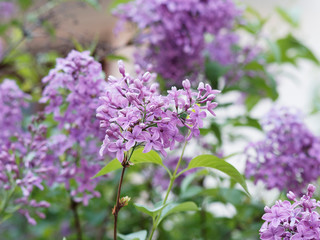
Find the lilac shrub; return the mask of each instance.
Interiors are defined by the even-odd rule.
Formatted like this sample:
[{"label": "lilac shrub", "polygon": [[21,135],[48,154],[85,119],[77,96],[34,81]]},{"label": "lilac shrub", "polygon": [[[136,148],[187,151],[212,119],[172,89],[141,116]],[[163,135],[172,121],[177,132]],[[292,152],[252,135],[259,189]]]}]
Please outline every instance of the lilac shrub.
[{"label": "lilac shrub", "polygon": [[277,107],[270,111],[262,122],[262,126],[266,136],[264,140],[249,144],[246,150],[247,161],[245,173],[247,177],[253,177],[256,182],[261,181],[265,183],[268,189],[277,188],[282,191],[293,191],[297,194],[301,194],[308,183],[317,180],[320,172],[320,139],[311,132],[304,123],[302,117],[296,109],[284,107]]},{"label": "lilac shrub", "polygon": [[260,236],[262,240],[297,240],[308,239],[312,240],[320,239],[320,217],[319,212],[320,202],[312,198],[316,188],[313,185],[309,184],[307,194],[302,196],[301,199],[297,199],[294,193],[290,191],[287,195],[288,199],[292,201],[278,201],[270,208],[265,206],[265,214],[261,217],[265,221],[260,230]]},{"label": "lilac shrub", "polygon": [[[195,78],[200,73],[204,70],[205,53],[211,50],[215,51],[209,55],[214,59],[224,64],[234,61],[234,55],[231,51],[232,45],[238,41],[236,36],[230,38],[231,34],[225,34],[225,32],[230,32],[241,12],[232,0],[221,0],[209,1],[191,0],[179,1],[181,0],[167,1],[151,0],[149,1],[138,0],[121,5],[113,13],[122,20],[121,22],[128,21],[136,24],[140,31],[138,35],[138,44],[148,44],[147,50],[142,54],[137,54],[138,63],[143,66],[145,62],[153,64],[155,72],[159,73],[166,79],[174,79],[178,85],[180,80],[186,76]],[[214,35],[213,41],[209,42],[205,40],[205,35]],[[223,54],[221,51],[220,46],[223,45]]]},{"label": "lilac shrub", "polygon": [[152,149],[161,152],[163,156],[167,155],[165,149],[174,149],[177,142],[183,142],[185,138],[180,132],[180,128],[184,127],[190,130],[190,133],[186,139],[190,140],[193,136],[198,137],[200,134],[199,128],[203,127],[203,120],[206,116],[206,110],[215,115],[213,111],[217,104],[213,101],[216,95],[220,91],[211,89],[211,85],[200,83],[197,92],[192,90],[189,79],[182,82],[183,89],[171,88],[166,96],[161,95],[158,91],[158,83],[151,83],[155,75],[148,73],[141,73],[136,77],[131,77],[125,70],[122,62],[119,60],[119,70],[122,76],[119,80],[111,75],[108,79],[107,89],[101,99],[102,103],[97,110],[97,118],[100,119],[100,127],[106,129],[106,134],[100,152],[102,156],[107,149],[111,152],[115,152],[117,159],[121,162],[124,160],[125,152],[136,146],[144,145],[144,152],[148,152]]},{"label": "lilac shrub", "polygon": [[[63,183],[73,199],[77,202],[82,202],[85,206],[91,198],[100,196],[99,192],[95,191],[98,179],[91,179],[99,169],[102,160],[97,153],[99,150],[99,143],[103,138],[103,134],[99,130],[99,122],[95,117],[96,108],[99,106],[99,98],[105,85],[101,64],[94,60],[88,51],[82,53],[72,50],[65,59],[61,58],[57,59],[57,64],[55,68],[50,71],[48,76],[43,79],[43,83],[47,84],[44,90],[40,102],[49,104],[45,108],[45,114],[53,113],[53,117],[61,131],[57,134],[53,135],[49,140],[49,147],[55,154],[57,167],[59,170],[59,177],[55,180],[59,183]],[[77,187],[70,188],[70,179],[76,179]]]}]

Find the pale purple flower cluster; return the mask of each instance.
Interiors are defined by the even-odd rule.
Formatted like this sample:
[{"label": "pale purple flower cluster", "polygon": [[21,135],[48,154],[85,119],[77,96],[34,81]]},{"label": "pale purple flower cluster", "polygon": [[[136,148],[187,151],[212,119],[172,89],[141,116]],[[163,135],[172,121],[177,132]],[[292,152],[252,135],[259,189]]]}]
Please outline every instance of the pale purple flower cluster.
[{"label": "pale purple flower cluster", "polygon": [[[135,23],[141,31],[138,37],[138,43],[144,44],[148,44],[147,51],[137,58],[140,65],[145,62],[151,63],[154,67],[154,71],[161,74],[166,79],[171,79],[178,81],[186,76],[191,77],[202,71],[205,58],[204,54],[208,49],[208,45],[205,39],[205,34],[217,35],[221,32],[230,30],[234,25],[235,19],[242,13],[231,0],[211,0],[207,1],[197,0],[152,0],[148,1],[136,0],[135,1],[121,5],[115,10],[115,15],[123,21],[127,21]],[[221,52],[214,54],[223,62],[228,61],[231,49],[228,49],[227,56],[221,56]]]},{"label": "pale purple flower cluster", "polygon": [[311,183],[308,187],[308,191],[306,195],[304,195],[298,200],[293,192],[289,192],[286,197],[294,203],[278,200],[275,205],[270,208],[265,206],[265,214],[261,217],[265,221],[260,230],[260,236],[262,240],[304,240],[302,239],[315,240],[320,239],[320,217],[319,212],[320,202],[312,198],[316,188]]},{"label": "pale purple flower cluster", "polygon": [[[91,179],[101,168],[101,160],[97,154],[98,149],[96,141],[88,141],[86,146],[90,149],[94,149],[96,151],[94,153],[86,151],[86,148],[80,151],[75,147],[73,147],[74,141],[69,139],[66,135],[62,134],[58,134],[51,137],[48,144],[50,149],[54,154],[56,159],[54,164],[57,170],[55,182],[58,183],[64,184],[65,188],[70,192],[70,194],[74,201],[78,202],[82,202],[84,206],[88,205],[90,199],[96,197],[100,197],[100,193],[94,189],[100,179]],[[75,183],[71,187],[70,181],[75,179]],[[63,156],[64,161],[59,161],[57,160]]]},{"label": "pale purple flower cluster", "polygon": [[[100,165],[102,160],[98,155],[100,141],[104,138],[103,133],[99,128],[99,120],[95,118],[96,109],[99,105],[99,97],[104,88],[106,83],[103,76],[101,64],[94,60],[88,51],[84,52],[79,52],[72,50],[65,59],[57,59],[57,64],[55,69],[51,70],[48,76],[43,79],[43,83],[48,83],[44,90],[43,95],[40,101],[44,103],[49,102],[45,109],[47,114],[52,112],[54,117],[62,131],[52,136],[49,140],[49,148],[54,154],[56,159],[54,164],[58,172],[55,181],[58,183],[64,184],[74,201],[88,205],[89,199],[100,196],[99,192],[95,191],[98,179],[91,179],[101,167]],[[71,180],[75,180],[76,184],[70,185]]]},{"label": "pale purple flower cluster", "polygon": [[266,135],[264,140],[254,143],[249,144],[246,150],[247,159],[247,163],[245,172],[247,177],[254,177],[256,183],[259,179],[264,182],[268,189],[275,188],[286,191],[293,190],[296,194],[300,194],[307,184],[318,179],[320,172],[320,139],[312,134],[304,123],[299,113],[296,109],[284,107],[278,107],[272,109],[268,114],[262,123],[263,129]]},{"label": "pale purple flower cluster", "polygon": [[5,79],[0,85],[0,130],[1,128],[0,135],[0,144],[8,144],[10,139],[9,138],[15,135],[21,134],[22,130],[22,108],[28,107],[27,99],[30,97],[18,88],[17,84],[13,80]]},{"label": "pale purple flower cluster", "polygon": [[[36,224],[36,220],[30,215],[30,212],[36,212],[34,213],[44,219],[45,215],[36,209],[40,208],[46,208],[50,206],[49,202],[43,201],[38,202],[32,198],[32,193],[35,188],[42,190],[44,189],[44,185],[49,185],[53,183],[53,179],[52,176],[56,175],[56,169],[53,164],[53,158],[48,153],[47,141],[46,137],[47,129],[44,125],[37,126],[33,124],[29,126],[29,132],[19,136],[17,140],[7,145],[2,145],[0,151],[0,188],[12,193],[14,197],[14,203],[16,206],[20,206],[18,211],[25,216],[30,224]],[[7,202],[13,199],[6,199]],[[7,197],[11,195],[8,193]],[[2,199],[5,200],[4,195]]]},{"label": "pale purple flower cluster", "polygon": [[57,59],[57,64],[55,68],[49,71],[49,75],[43,79],[43,83],[47,84],[43,92],[43,96],[40,101],[43,103],[49,102],[48,106],[45,109],[46,114],[53,113],[54,119],[59,123],[59,127],[67,131],[68,131],[70,137],[79,143],[83,148],[85,145],[87,136],[99,136],[99,121],[95,119],[95,110],[99,103],[99,96],[104,87],[105,82],[103,77],[101,64],[94,60],[89,51],[83,52],[79,52],[72,50],[65,59],[61,58]]},{"label": "pale purple flower cluster", "polygon": [[154,76],[148,72],[140,74],[135,78],[126,73],[122,62],[119,60],[119,70],[123,77],[118,79],[112,76],[108,78],[108,85],[105,93],[101,98],[102,103],[97,110],[97,116],[100,120],[100,127],[106,128],[106,134],[100,152],[102,156],[105,150],[116,153],[117,159],[122,162],[124,158],[124,152],[130,150],[133,146],[144,145],[144,152],[148,152],[152,149],[159,151],[166,157],[165,149],[170,148],[171,150],[175,147],[175,143],[184,141],[184,137],[180,132],[179,128],[184,127],[190,130],[188,140],[193,136],[199,136],[200,133],[199,128],[203,127],[203,120],[206,116],[206,109],[214,116],[213,109],[218,105],[213,101],[219,91],[211,89],[211,85],[200,83],[197,92],[192,90],[190,84],[189,80],[182,81],[183,89],[179,89],[172,87],[167,96],[160,95],[158,91],[158,84],[151,82]]},{"label": "pale purple flower cluster", "polygon": [[10,1],[3,1],[1,2],[0,3],[0,20],[7,20],[11,18],[16,11],[17,10],[16,7],[15,3],[14,3]]}]

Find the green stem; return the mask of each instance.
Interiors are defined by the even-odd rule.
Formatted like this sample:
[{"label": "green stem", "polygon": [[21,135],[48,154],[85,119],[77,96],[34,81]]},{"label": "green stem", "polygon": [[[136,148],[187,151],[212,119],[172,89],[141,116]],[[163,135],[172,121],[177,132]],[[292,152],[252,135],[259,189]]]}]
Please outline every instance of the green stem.
[{"label": "green stem", "polygon": [[[0,211],[0,217],[4,215],[7,207],[8,207],[10,200],[14,193],[16,188],[16,186],[14,186],[9,192],[5,198],[1,208]],[[2,221],[0,222],[1,224],[2,222]]]},{"label": "green stem", "polygon": [[[175,180],[177,177],[177,173],[183,157],[187,143],[189,142],[187,141],[186,141],[183,148],[181,155],[177,164],[174,172],[170,178],[170,182],[162,205],[165,205],[166,203],[172,188]],[[151,232],[151,233],[148,239],[151,240],[154,234],[155,230],[156,230],[159,223],[162,212],[162,209],[156,216],[154,220],[153,225]]]}]

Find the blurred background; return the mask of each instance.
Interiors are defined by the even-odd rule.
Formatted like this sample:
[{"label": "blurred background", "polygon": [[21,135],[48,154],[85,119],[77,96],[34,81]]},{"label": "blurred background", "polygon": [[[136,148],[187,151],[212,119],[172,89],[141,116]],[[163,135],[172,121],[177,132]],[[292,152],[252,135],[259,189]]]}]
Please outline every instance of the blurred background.
[{"label": "blurred background", "polygon": [[[80,51],[89,50],[96,60],[101,63],[106,76],[111,75],[120,76],[117,67],[117,60],[124,60],[128,71],[134,71],[134,47],[133,41],[138,28],[129,23],[121,31],[116,31],[117,18],[111,14],[113,8],[128,0],[80,0],[76,1],[58,0],[47,1],[43,0],[16,0],[12,9],[0,9],[0,82],[7,78],[14,79],[25,93],[30,94],[35,102],[40,98],[44,86],[41,81],[55,65],[57,57],[65,57],[73,49]],[[277,62],[271,59],[268,63],[268,71],[275,75],[278,97],[268,96],[250,105],[242,104],[245,100],[241,91],[230,91],[219,98],[219,103],[239,102],[239,104],[215,110],[220,119],[233,119],[233,123],[243,126],[236,129],[227,126],[221,136],[206,136],[207,141],[214,145],[214,150],[221,150],[225,156],[237,152],[242,152],[249,141],[255,141],[264,137],[256,123],[275,105],[295,106],[303,112],[307,125],[315,134],[320,135],[320,70],[319,66],[320,52],[319,44],[320,40],[320,2],[316,0],[286,0],[280,1],[272,0],[266,1],[244,0],[236,3],[244,9],[250,9],[247,13],[247,20],[256,24],[259,32],[246,32],[242,29],[238,29],[243,45],[252,44],[254,36],[260,36],[256,44],[266,49],[266,56],[272,56],[283,49],[273,47],[265,41],[266,38],[275,43],[280,39],[291,40],[287,36],[292,35],[302,44],[297,47],[288,47],[288,59]],[[210,191],[212,196],[203,202],[191,193],[182,192],[177,186],[176,194],[193,200],[207,207],[205,211],[186,219],[181,215],[169,219],[160,226],[158,239],[187,239],[189,235],[194,239],[259,239],[259,232],[264,205],[272,204],[280,197],[285,197],[278,189],[267,190],[262,183],[256,185],[251,181],[247,181],[251,195],[250,199],[236,187],[234,191],[227,188],[231,182],[218,174],[201,176],[196,174],[191,177],[196,180],[196,184],[207,189],[215,189],[218,185],[222,190]],[[48,198],[56,202],[46,213],[47,217],[46,221],[41,221],[35,226],[26,225],[24,217],[14,216],[0,226],[0,239],[61,239],[65,236],[68,240],[77,238],[72,226],[72,214],[68,210],[69,205],[64,191],[58,188],[54,191],[46,190],[37,194],[47,194]],[[84,239],[111,239],[108,232],[112,232],[112,219],[109,213],[114,201],[113,187],[117,184],[118,174],[97,187],[102,194],[100,200],[92,202],[80,211],[87,234]],[[135,201],[145,203],[151,200],[147,193],[153,192],[156,199],[163,194],[159,189],[152,185],[152,168],[141,174],[142,169],[138,168],[127,178],[132,180],[132,187],[125,186],[124,190],[129,196],[137,195]],[[126,210],[121,218],[126,224],[121,225],[121,232],[128,233],[133,229],[144,228],[151,220],[133,208]],[[233,156],[229,161],[243,174],[246,161],[246,156]],[[238,117],[249,112],[254,123],[235,122]],[[44,107],[40,104],[34,103],[28,112],[35,112]],[[291,58],[300,48],[302,57]],[[184,230],[197,224],[199,230]],[[191,155],[197,147],[197,143],[189,149]],[[246,136],[235,138],[229,137],[231,131],[233,135]],[[219,138],[223,138],[223,151],[220,142]],[[210,129],[210,121],[205,126]],[[224,124],[217,119],[218,124]],[[186,181],[185,186],[191,184]],[[203,236],[217,236],[213,238]],[[204,220],[205,226],[201,227]]]}]

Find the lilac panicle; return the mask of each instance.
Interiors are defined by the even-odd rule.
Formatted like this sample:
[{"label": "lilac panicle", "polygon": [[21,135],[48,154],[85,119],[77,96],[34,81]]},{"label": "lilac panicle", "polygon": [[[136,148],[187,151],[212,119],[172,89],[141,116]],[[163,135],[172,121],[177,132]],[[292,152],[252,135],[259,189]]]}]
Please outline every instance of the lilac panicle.
[{"label": "lilac panicle", "polygon": [[131,77],[125,70],[122,61],[119,61],[119,70],[122,75],[122,78],[109,77],[105,93],[101,98],[102,103],[97,109],[97,118],[100,119],[100,127],[105,129],[105,137],[100,152],[102,156],[106,150],[111,152],[115,152],[116,156],[121,163],[124,158],[124,152],[129,150],[132,146],[144,146],[144,152],[148,152],[152,149],[160,152],[166,157],[166,149],[174,150],[176,142],[182,142],[186,139],[180,132],[180,127],[187,127],[190,131],[190,135],[186,138],[197,137],[200,133],[199,128],[202,127],[203,120],[206,116],[206,110],[214,114],[213,109],[218,105],[213,101],[219,91],[211,89],[211,85],[200,83],[197,91],[191,90],[191,85],[189,80],[182,81],[183,89],[171,88],[166,96],[159,94],[158,89],[158,84],[152,82],[156,75],[148,73],[139,73],[137,77]]},{"label": "lilac panicle", "polygon": [[261,217],[265,221],[260,230],[260,239],[265,240],[287,240],[316,239],[320,239],[320,217],[319,213],[320,202],[312,198],[315,190],[315,186],[309,184],[307,194],[303,195],[301,199],[297,199],[294,193],[289,192],[287,197],[294,202],[278,200],[271,208],[265,206],[265,214]]},{"label": "lilac panicle", "polygon": [[320,170],[320,141],[319,137],[313,135],[304,123],[300,114],[296,109],[284,107],[276,107],[271,110],[262,122],[262,126],[265,133],[265,139],[258,142],[249,144],[246,150],[247,161],[245,173],[247,177],[253,177],[256,181],[263,181],[266,185],[268,189],[277,188],[282,191],[292,191],[297,194],[301,194],[303,190],[309,182],[316,181],[318,178]]},{"label": "lilac panicle", "polygon": [[22,112],[22,108],[28,107],[27,99],[30,97],[18,88],[17,84],[13,80],[5,79],[0,85],[0,130],[1,128],[0,135],[0,144],[8,144],[10,139],[9,138],[15,135],[18,135],[22,133],[22,119],[23,117]]},{"label": "lilac panicle", "polygon": [[46,185],[51,185],[53,182],[56,175],[56,169],[53,164],[53,159],[48,152],[47,140],[46,138],[47,128],[41,124],[37,127],[34,123],[29,126],[29,132],[19,135],[17,141],[11,143],[6,145],[2,145],[0,149],[0,188],[13,193],[14,199],[8,199],[16,205],[21,205],[18,211],[26,217],[29,223],[35,225],[36,221],[32,215],[37,215],[42,218],[46,216],[38,210],[42,208],[47,208],[51,205],[45,201],[38,202],[32,198],[32,194],[35,188],[43,190]]},{"label": "lilac panicle", "polygon": [[[64,184],[67,190],[69,190],[74,201],[81,202],[86,206],[91,198],[101,196],[95,189],[98,179],[91,179],[99,169],[102,160],[98,154],[100,141],[103,139],[103,133],[99,128],[99,120],[95,118],[96,109],[99,105],[99,98],[105,86],[105,81],[103,76],[101,64],[96,61],[90,55],[89,51],[81,52],[72,50],[65,59],[61,58],[57,59],[56,67],[50,71],[48,75],[42,81],[47,84],[43,92],[40,102],[49,104],[44,108],[47,114],[52,113],[55,120],[58,122],[61,132],[52,136],[49,140],[48,145],[50,149],[54,154],[56,159],[54,164],[59,172],[55,182]],[[71,187],[70,182],[71,179],[76,180],[76,185]],[[62,157],[65,158],[63,162],[58,159]]]},{"label": "lilac panicle", "polygon": [[99,136],[99,123],[95,118],[95,110],[99,103],[98,99],[105,83],[103,77],[101,65],[91,57],[89,51],[79,52],[72,50],[65,59],[58,58],[56,67],[50,71],[48,76],[43,79],[43,83],[47,84],[43,92],[43,95],[40,102],[44,103],[49,102],[45,109],[46,114],[53,113],[54,119],[59,123],[59,127],[68,131],[71,138],[80,143],[81,146],[84,146],[88,136]]},{"label": "lilac panicle", "polygon": [[[153,71],[159,73],[166,79],[172,79],[178,82],[185,77],[194,78],[202,71],[205,59],[205,52],[212,49],[205,40],[205,35],[211,34],[215,36],[225,31],[229,32],[234,26],[235,21],[241,14],[241,12],[232,0],[214,0],[209,1],[193,0],[151,0],[147,1],[141,0],[136,0],[119,6],[114,13],[122,22],[127,21],[136,24],[140,32],[138,35],[137,44],[148,44],[147,50],[141,55],[141,49],[138,50],[137,59],[139,65],[146,66],[146,63],[151,63],[154,67]],[[226,56],[221,55],[221,51],[210,55],[223,62],[230,61],[231,43],[226,50]],[[219,41],[221,37],[213,41],[214,42]]]},{"label": "lilac panicle", "polygon": [[16,4],[10,1],[3,1],[1,2],[0,3],[0,20],[8,20],[14,15],[17,10]]}]

